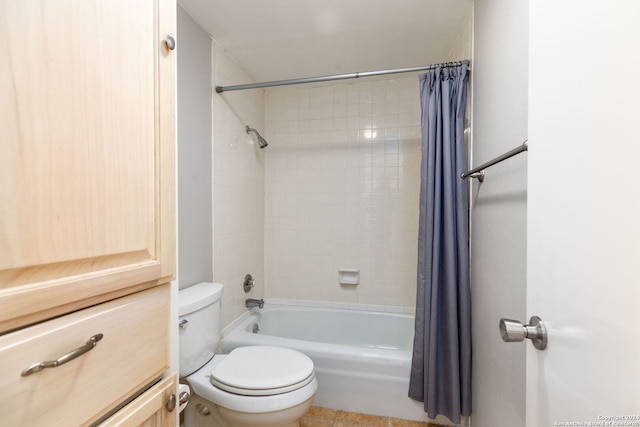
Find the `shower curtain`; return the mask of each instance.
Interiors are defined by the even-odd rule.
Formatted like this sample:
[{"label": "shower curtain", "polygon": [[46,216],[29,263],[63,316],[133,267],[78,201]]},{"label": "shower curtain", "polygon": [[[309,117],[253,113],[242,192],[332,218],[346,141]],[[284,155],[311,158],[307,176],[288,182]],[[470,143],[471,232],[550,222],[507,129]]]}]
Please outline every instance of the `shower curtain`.
[{"label": "shower curtain", "polygon": [[463,135],[466,109],[468,72],[466,64],[458,67],[436,69],[420,76],[420,92],[422,111],[422,154],[418,254],[417,295],[413,353],[409,392],[409,398],[424,402],[424,409],[431,419],[441,413],[455,423],[460,423],[460,415],[471,415],[471,313],[469,263],[468,183],[459,177],[467,168],[466,149]]}]

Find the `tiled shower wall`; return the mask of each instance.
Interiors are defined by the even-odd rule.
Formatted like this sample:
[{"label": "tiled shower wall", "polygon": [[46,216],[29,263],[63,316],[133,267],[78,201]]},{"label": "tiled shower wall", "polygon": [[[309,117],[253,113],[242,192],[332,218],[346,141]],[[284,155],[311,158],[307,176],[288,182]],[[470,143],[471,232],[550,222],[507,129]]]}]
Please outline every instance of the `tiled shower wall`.
[{"label": "tiled shower wall", "polygon": [[[417,255],[418,208],[420,163],[420,114],[418,77],[400,79],[334,84],[329,86],[270,89],[266,91],[266,136],[269,142],[265,165],[265,274],[268,298],[389,306],[414,307]],[[339,285],[338,274],[340,268],[360,270],[360,285]]]},{"label": "tiled shower wall", "polygon": [[[224,285],[222,301],[222,328],[247,311],[243,301],[248,297],[259,298],[264,297],[264,175],[265,151],[256,147],[255,140],[245,132],[246,124],[261,131],[264,126],[264,93],[260,90],[212,94],[213,134],[213,280]],[[214,40],[212,46],[212,86],[248,83],[253,82],[244,71]],[[245,294],[242,287],[244,276],[250,272],[260,284],[249,294]]]}]

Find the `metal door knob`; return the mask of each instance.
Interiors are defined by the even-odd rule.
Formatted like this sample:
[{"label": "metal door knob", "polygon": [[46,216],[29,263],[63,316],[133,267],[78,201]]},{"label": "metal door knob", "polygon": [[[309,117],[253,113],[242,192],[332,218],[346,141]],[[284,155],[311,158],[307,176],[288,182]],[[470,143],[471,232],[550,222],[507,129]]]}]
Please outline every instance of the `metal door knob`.
[{"label": "metal door knob", "polygon": [[500,319],[500,331],[503,341],[508,342],[518,342],[522,341],[526,338],[531,340],[535,348],[539,350],[544,350],[547,346],[547,331],[544,323],[538,316],[532,316],[529,321],[529,325],[524,325],[518,321],[510,319]]}]

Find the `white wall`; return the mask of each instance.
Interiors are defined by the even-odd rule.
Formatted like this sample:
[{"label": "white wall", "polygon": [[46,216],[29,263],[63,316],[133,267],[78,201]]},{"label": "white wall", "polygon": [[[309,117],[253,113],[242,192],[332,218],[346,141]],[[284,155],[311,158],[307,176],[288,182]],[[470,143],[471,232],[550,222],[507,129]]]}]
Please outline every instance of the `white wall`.
[{"label": "white wall", "polygon": [[473,55],[473,37],[474,5],[472,2],[468,8],[465,18],[458,32],[458,35],[454,44],[450,50],[447,61],[455,61],[467,59],[471,60]]},{"label": "white wall", "polygon": [[[218,94],[212,93],[213,125],[213,258],[213,280],[224,285],[222,304],[222,328],[247,311],[244,302],[246,298],[260,298],[264,296],[265,285],[264,274],[264,158],[267,152],[258,148],[253,136],[245,133],[246,124],[256,129],[264,135],[264,91],[257,89]],[[212,58],[213,86],[248,83],[252,80],[241,67],[214,41],[211,46]],[[242,284],[247,273],[252,274],[258,285],[248,294],[244,293]]]},{"label": "white wall", "polygon": [[[316,87],[302,86],[267,90],[266,123],[269,143],[266,166],[265,267],[268,298],[374,305],[380,310],[393,306],[414,307],[417,254],[418,203],[420,156],[420,110],[417,77],[392,80],[360,82]],[[341,286],[338,281],[339,268],[360,269],[359,286]]]},{"label": "white wall", "polygon": [[211,38],[192,19],[182,8],[177,7],[177,27],[179,42],[177,66],[178,134],[178,168],[177,172],[178,186],[178,281],[180,289],[199,282],[212,280],[212,159],[211,134]]},{"label": "white wall", "polygon": [[179,369],[178,290],[199,282],[212,280],[212,198],[211,99],[210,95],[211,75],[211,38],[192,19],[182,8],[177,6],[177,15],[177,162],[177,280],[172,283],[170,323],[170,337],[171,371],[177,373]]},{"label": "white wall", "polygon": [[[473,397],[472,422],[475,427],[509,427],[525,425],[525,345],[521,343],[503,343],[498,330],[499,319],[503,317],[526,321],[526,220],[527,196],[527,154],[523,153],[486,170],[486,178],[483,184],[473,183],[472,234],[471,238],[473,349]],[[527,77],[528,55],[528,1],[484,0],[475,2],[474,31],[473,92],[473,165],[483,163],[521,144],[527,137],[527,108],[528,96]]]}]

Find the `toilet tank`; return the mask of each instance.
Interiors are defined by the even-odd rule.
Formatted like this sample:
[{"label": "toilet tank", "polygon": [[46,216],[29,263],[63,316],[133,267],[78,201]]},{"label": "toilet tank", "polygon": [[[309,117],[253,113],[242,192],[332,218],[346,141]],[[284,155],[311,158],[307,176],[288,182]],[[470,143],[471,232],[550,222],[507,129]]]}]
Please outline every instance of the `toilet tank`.
[{"label": "toilet tank", "polygon": [[202,282],[179,291],[179,377],[186,377],[206,364],[213,356],[219,343],[221,334],[220,314],[221,300],[223,285],[218,283]]}]

